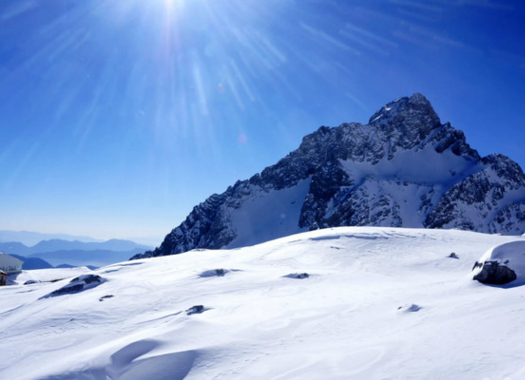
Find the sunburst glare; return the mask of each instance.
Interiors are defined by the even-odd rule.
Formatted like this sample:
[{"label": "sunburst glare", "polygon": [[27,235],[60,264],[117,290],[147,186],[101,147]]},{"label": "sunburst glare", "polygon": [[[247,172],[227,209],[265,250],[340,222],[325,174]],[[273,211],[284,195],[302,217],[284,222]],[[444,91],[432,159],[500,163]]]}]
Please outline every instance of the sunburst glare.
[{"label": "sunburst glare", "polygon": [[[6,1],[0,5],[0,82],[0,116],[9,129],[3,131],[2,152],[18,151],[25,145],[20,159],[1,153],[0,164],[11,169],[1,195],[18,209],[17,217],[3,228],[37,228],[47,216],[32,213],[44,195],[52,193],[77,210],[75,219],[91,220],[92,214],[112,205],[114,213],[134,219],[137,227],[143,223],[127,206],[144,202],[141,213],[155,220],[165,229],[211,192],[219,192],[235,180],[248,177],[296,147],[302,136],[321,125],[335,125],[348,120],[366,121],[376,105],[418,91],[440,100],[451,116],[463,119],[444,90],[446,83],[466,83],[457,89],[459,98],[475,102],[471,95],[482,96],[481,86],[489,93],[515,94],[517,90],[505,77],[521,78],[525,64],[520,45],[505,36],[517,33],[516,5],[489,2],[448,2],[435,0],[423,5],[414,1],[327,2],[316,0],[88,0],[80,2]],[[107,197],[94,198],[88,184],[103,184]],[[137,180],[127,198],[116,195],[132,178]],[[496,27],[507,17],[505,32],[483,26],[488,16]],[[71,225],[64,209],[54,225]],[[150,195],[162,187],[159,203]],[[72,193],[86,200],[81,206]],[[49,200],[49,209],[56,205],[54,200]],[[517,146],[514,154],[523,155]]]}]

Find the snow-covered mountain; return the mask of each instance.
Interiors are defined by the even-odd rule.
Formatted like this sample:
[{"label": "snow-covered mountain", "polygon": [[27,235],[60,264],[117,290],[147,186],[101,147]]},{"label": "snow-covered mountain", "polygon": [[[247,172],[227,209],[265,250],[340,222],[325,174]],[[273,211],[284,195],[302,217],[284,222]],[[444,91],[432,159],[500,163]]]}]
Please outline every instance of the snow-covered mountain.
[{"label": "snow-covered mountain", "polygon": [[[199,250],[179,255],[123,262],[90,272],[85,269],[65,270],[50,269],[23,273],[19,281],[43,281],[35,284],[0,287],[0,328],[3,348],[0,363],[0,379],[33,380],[200,380],[217,379],[240,380],[253,379],[276,380],[358,380],[413,379],[440,380],[523,379],[525,375],[523,352],[525,338],[524,267],[524,237],[493,235],[454,230],[369,227],[341,227],[308,232],[249,247],[233,250]],[[500,260],[516,270],[518,280],[503,286],[488,286],[473,280],[473,263],[487,260]],[[45,282],[67,277],[59,282]]]},{"label": "snow-covered mountain", "polygon": [[170,255],[198,248],[232,248],[254,244],[299,232],[337,226],[390,226],[395,227],[459,229],[490,233],[521,234],[525,232],[525,177],[519,165],[503,155],[498,154],[482,157],[467,144],[464,134],[447,123],[443,124],[427,99],[419,93],[390,102],[374,114],[367,125],[356,123],[346,123],[334,128],[322,127],[304,138],[299,148],[248,180],[238,182],[219,195],[215,194],[194,208],[184,222],[169,233],[159,247],[133,258]]}]

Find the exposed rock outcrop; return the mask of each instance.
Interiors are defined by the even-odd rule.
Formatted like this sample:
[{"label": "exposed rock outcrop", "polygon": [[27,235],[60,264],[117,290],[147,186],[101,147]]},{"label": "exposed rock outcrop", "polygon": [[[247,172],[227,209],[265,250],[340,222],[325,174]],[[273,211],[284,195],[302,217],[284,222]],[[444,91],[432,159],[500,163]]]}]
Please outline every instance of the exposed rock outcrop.
[{"label": "exposed rock outcrop", "polygon": [[511,283],[517,286],[525,283],[525,241],[521,240],[517,240],[494,247],[489,250],[474,264],[473,270],[473,279],[485,284],[502,285]]},{"label": "exposed rock outcrop", "polygon": [[482,283],[489,284],[501,285],[509,283],[516,280],[517,276],[515,272],[511,269],[505,265],[501,265],[496,261],[485,261],[484,263],[480,263],[476,262],[474,268],[479,267],[482,269],[472,278]]}]

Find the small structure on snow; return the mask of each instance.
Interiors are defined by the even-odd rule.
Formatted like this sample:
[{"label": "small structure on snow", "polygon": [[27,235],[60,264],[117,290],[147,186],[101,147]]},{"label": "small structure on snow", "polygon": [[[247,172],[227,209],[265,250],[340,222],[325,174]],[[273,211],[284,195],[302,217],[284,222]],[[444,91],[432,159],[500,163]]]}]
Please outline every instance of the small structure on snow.
[{"label": "small structure on snow", "polygon": [[0,252],[0,271],[2,271],[9,275],[10,274],[18,273],[22,271],[22,269],[23,261],[2,252]]},{"label": "small structure on snow", "polygon": [[6,285],[7,281],[7,276],[8,276],[6,272],[0,271],[0,286],[2,286]]}]

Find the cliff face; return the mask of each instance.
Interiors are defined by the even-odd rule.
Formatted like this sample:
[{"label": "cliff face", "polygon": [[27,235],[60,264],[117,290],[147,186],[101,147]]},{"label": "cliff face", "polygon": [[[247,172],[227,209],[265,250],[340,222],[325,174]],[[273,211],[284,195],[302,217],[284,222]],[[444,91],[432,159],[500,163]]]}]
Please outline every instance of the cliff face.
[{"label": "cliff face", "polygon": [[442,124],[428,100],[419,93],[389,103],[374,114],[367,125],[356,123],[346,123],[334,128],[322,127],[312,134],[305,136],[299,148],[248,180],[238,182],[219,195],[213,195],[194,209],[183,223],[168,234],[160,247],[133,258],[175,254],[198,248],[230,248],[253,244],[307,230],[337,226],[384,226],[426,228],[457,228],[489,233],[522,234],[525,230],[525,176],[518,165],[503,155],[492,155],[483,158],[467,144],[463,132],[455,129],[448,123]]}]

